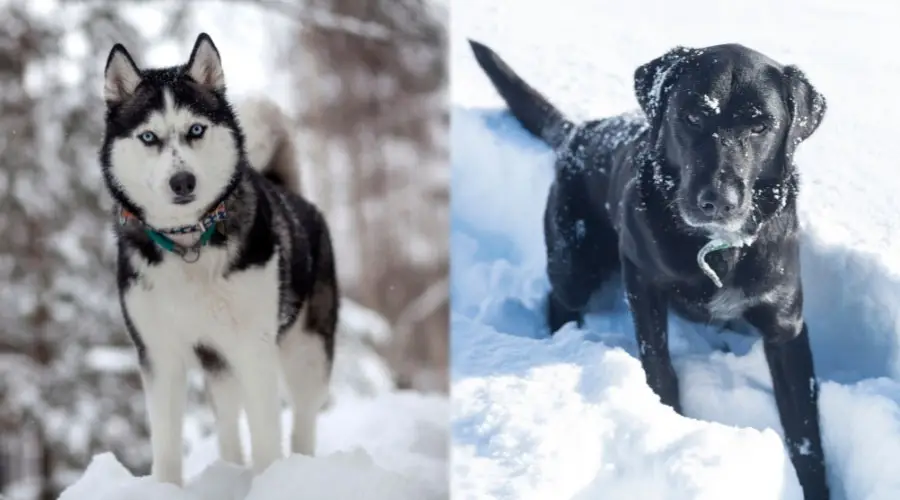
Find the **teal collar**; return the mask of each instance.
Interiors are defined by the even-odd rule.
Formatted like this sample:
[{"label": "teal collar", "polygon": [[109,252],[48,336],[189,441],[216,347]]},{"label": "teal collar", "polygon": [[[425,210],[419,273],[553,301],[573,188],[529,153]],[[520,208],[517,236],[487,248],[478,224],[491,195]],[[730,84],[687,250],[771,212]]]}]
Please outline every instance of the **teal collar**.
[{"label": "teal collar", "polygon": [[149,238],[154,241],[157,245],[166,250],[181,256],[184,261],[191,263],[195,262],[199,259],[200,253],[200,248],[207,245],[216,229],[215,223],[208,227],[202,234],[199,240],[193,245],[186,247],[178,244],[162,233],[148,227],[144,229]]},{"label": "teal collar", "polygon": [[[128,211],[123,208],[120,210],[119,219],[120,225],[124,225],[130,220],[134,220],[144,226],[144,231],[150,239],[160,247],[181,257],[185,261],[191,263],[198,261],[200,254],[200,249],[208,244],[216,230],[216,225],[227,217],[224,201],[212,211],[203,217],[198,223],[169,229],[157,229],[150,226]],[[165,235],[180,234],[188,234],[201,231],[202,234],[196,243],[188,247],[180,245]]]}]

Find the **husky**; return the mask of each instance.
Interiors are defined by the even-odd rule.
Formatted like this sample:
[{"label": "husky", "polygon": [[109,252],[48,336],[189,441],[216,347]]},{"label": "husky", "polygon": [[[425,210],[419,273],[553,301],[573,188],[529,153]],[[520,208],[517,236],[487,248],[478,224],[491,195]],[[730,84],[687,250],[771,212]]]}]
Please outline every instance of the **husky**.
[{"label": "husky", "polygon": [[124,322],[137,353],[147,405],[152,451],[152,476],[162,482],[182,484],[182,430],[188,369],[201,369],[214,415],[221,459],[243,465],[244,454],[239,436],[239,413],[244,408],[252,445],[252,470],[257,474],[282,457],[280,380],[293,406],[291,452],[312,456],[316,446],[316,419],[327,400],[334,353],[334,338],[339,309],[339,291],[330,231],[321,211],[300,195],[287,127],[271,106],[250,102],[238,117],[227,96],[221,57],[210,36],[200,33],[185,65],[142,70],[121,43],[111,48],[105,67],[105,133],[99,156],[105,184],[114,202],[117,249],[117,283]]}]

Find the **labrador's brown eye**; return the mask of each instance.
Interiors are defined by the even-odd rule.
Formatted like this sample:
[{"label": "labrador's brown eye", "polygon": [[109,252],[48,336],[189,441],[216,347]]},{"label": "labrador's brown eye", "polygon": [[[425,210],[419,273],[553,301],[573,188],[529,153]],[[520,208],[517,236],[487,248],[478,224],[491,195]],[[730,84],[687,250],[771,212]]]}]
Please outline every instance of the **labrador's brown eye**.
[{"label": "labrador's brown eye", "polygon": [[768,126],[765,124],[757,124],[753,126],[752,126],[750,130],[754,135],[758,135],[761,134],[767,130],[768,130]]},{"label": "labrador's brown eye", "polygon": [[694,127],[698,127],[702,124],[702,119],[700,115],[695,113],[689,113],[684,116],[685,121],[690,125]]}]

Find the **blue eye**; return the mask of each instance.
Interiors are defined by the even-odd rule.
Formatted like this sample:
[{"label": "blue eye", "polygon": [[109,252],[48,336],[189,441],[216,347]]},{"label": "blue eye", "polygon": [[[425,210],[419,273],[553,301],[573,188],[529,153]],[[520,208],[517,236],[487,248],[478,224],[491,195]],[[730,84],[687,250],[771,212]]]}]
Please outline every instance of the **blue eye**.
[{"label": "blue eye", "polygon": [[201,138],[204,134],[207,127],[201,124],[195,122],[190,128],[188,132],[187,137],[191,139],[197,139]]},{"label": "blue eye", "polygon": [[141,140],[144,144],[149,146],[155,144],[159,142],[158,138],[155,133],[149,131],[145,131],[138,136],[139,140]]}]

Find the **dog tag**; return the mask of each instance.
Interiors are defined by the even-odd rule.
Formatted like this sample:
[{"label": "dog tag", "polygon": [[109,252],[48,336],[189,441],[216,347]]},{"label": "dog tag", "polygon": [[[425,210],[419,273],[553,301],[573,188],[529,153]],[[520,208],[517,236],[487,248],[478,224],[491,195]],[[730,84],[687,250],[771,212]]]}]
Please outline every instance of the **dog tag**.
[{"label": "dog tag", "polygon": [[183,250],[181,256],[184,261],[188,263],[194,263],[199,260],[200,252],[200,248],[196,247],[190,247]]},{"label": "dog tag", "polygon": [[732,246],[730,243],[720,239],[712,239],[698,251],[697,258],[697,263],[700,268],[713,282],[717,288],[721,288],[723,284],[718,276],[705,260],[706,255],[712,252],[726,249]]},{"label": "dog tag", "polygon": [[751,235],[736,239],[713,238],[698,251],[697,256],[697,263],[700,268],[713,282],[717,288],[722,288],[723,284],[721,280],[712,268],[705,260],[706,256],[710,253],[730,248],[737,248],[751,245],[755,239],[755,235]]}]

